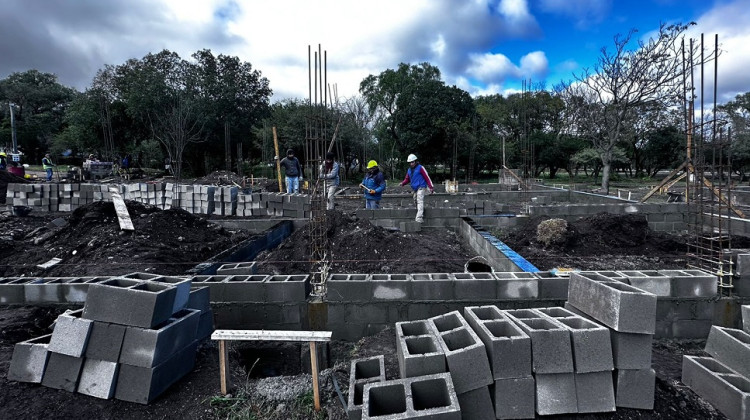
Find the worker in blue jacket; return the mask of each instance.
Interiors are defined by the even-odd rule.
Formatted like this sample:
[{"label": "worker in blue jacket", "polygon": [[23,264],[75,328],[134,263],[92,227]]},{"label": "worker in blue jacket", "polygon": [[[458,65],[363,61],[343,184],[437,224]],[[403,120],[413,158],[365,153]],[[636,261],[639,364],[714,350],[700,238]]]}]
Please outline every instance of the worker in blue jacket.
[{"label": "worker in blue jacket", "polygon": [[379,201],[381,200],[383,191],[386,189],[386,182],[383,173],[379,171],[378,165],[375,160],[370,160],[367,165],[367,172],[363,182],[359,185],[364,191],[364,197],[366,201],[366,209],[379,209]]}]

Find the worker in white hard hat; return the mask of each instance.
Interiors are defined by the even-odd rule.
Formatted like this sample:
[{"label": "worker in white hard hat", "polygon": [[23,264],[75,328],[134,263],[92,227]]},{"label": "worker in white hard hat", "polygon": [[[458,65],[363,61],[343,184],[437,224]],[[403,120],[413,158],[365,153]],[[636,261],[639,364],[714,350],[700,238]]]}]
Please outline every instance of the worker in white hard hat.
[{"label": "worker in white hard hat", "polygon": [[434,193],[434,187],[430,178],[425,168],[419,164],[416,155],[410,154],[407,158],[410,167],[407,171],[405,178],[400,184],[402,186],[410,184],[413,191],[413,196],[417,211],[415,220],[420,223],[423,223],[424,199],[427,189],[429,189],[430,193]]}]

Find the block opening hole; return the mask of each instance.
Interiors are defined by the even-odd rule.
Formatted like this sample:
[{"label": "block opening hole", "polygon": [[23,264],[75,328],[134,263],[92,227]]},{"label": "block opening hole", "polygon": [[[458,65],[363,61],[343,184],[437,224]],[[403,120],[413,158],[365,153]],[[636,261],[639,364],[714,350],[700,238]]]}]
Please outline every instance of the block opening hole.
[{"label": "block opening hole", "polygon": [[502,313],[501,315],[498,309],[494,307],[481,307],[472,309],[472,311],[478,319],[483,320],[488,320],[503,319]]},{"label": "block opening hole", "polygon": [[425,337],[420,337],[410,338],[405,340],[408,354],[413,355],[418,355],[437,352],[437,347],[431,335]]},{"label": "block opening hole", "polygon": [[443,335],[443,339],[446,345],[450,351],[453,351],[465,348],[474,345],[475,341],[470,333],[465,329],[461,329],[454,331],[450,332]]},{"label": "block opening hole", "polygon": [[404,336],[411,336],[424,335],[428,334],[428,329],[426,323],[423,321],[415,321],[413,322],[408,322],[400,324],[401,330]]},{"label": "block opening hole", "polygon": [[446,383],[444,379],[432,379],[424,381],[414,382],[411,385],[413,404],[415,410],[424,410],[450,406],[451,402]]},{"label": "block opening hole", "polygon": [[374,386],[369,389],[369,402],[367,410],[370,417],[379,416],[383,416],[402,413],[406,412],[406,396],[403,384],[394,384],[383,386]]},{"label": "block opening hole", "polygon": [[375,359],[364,360],[355,363],[355,380],[367,379],[380,376],[380,364],[379,359],[375,358]]},{"label": "block opening hole", "polygon": [[443,316],[435,319],[433,321],[435,325],[439,332],[443,332],[452,330],[463,326],[463,325],[455,314],[447,314]]}]

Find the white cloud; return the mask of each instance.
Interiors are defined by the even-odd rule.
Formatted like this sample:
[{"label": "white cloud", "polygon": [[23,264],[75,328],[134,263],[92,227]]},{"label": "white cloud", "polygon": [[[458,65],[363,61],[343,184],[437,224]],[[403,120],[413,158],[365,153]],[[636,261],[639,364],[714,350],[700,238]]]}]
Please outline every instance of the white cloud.
[{"label": "white cloud", "polygon": [[547,58],[544,52],[540,51],[535,51],[523,56],[520,61],[521,64],[520,69],[521,74],[525,77],[533,76],[538,77],[544,77],[547,73],[549,65]]},{"label": "white cloud", "polygon": [[471,65],[468,67],[466,72],[482,83],[500,83],[510,78],[528,77],[535,78],[542,78],[547,74],[548,68],[548,61],[544,52],[540,51],[536,51],[523,56],[520,60],[520,65],[515,65],[506,55],[489,53],[483,54],[474,54],[470,55],[470,59]]}]

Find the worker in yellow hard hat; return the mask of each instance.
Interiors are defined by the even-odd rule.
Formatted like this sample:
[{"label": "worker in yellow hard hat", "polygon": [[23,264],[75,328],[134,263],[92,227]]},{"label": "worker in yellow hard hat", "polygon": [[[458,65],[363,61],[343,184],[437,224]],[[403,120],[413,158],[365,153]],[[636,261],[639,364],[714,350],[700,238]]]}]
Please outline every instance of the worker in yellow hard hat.
[{"label": "worker in yellow hard hat", "polygon": [[379,202],[382,198],[382,194],[386,187],[386,182],[383,173],[379,171],[378,163],[374,160],[370,160],[367,165],[367,172],[363,181],[360,185],[360,187],[364,192],[364,197],[366,201],[366,209],[379,209]]},{"label": "worker in yellow hard hat", "polygon": [[5,152],[0,151],[0,170],[6,170],[7,166],[7,156]]}]

